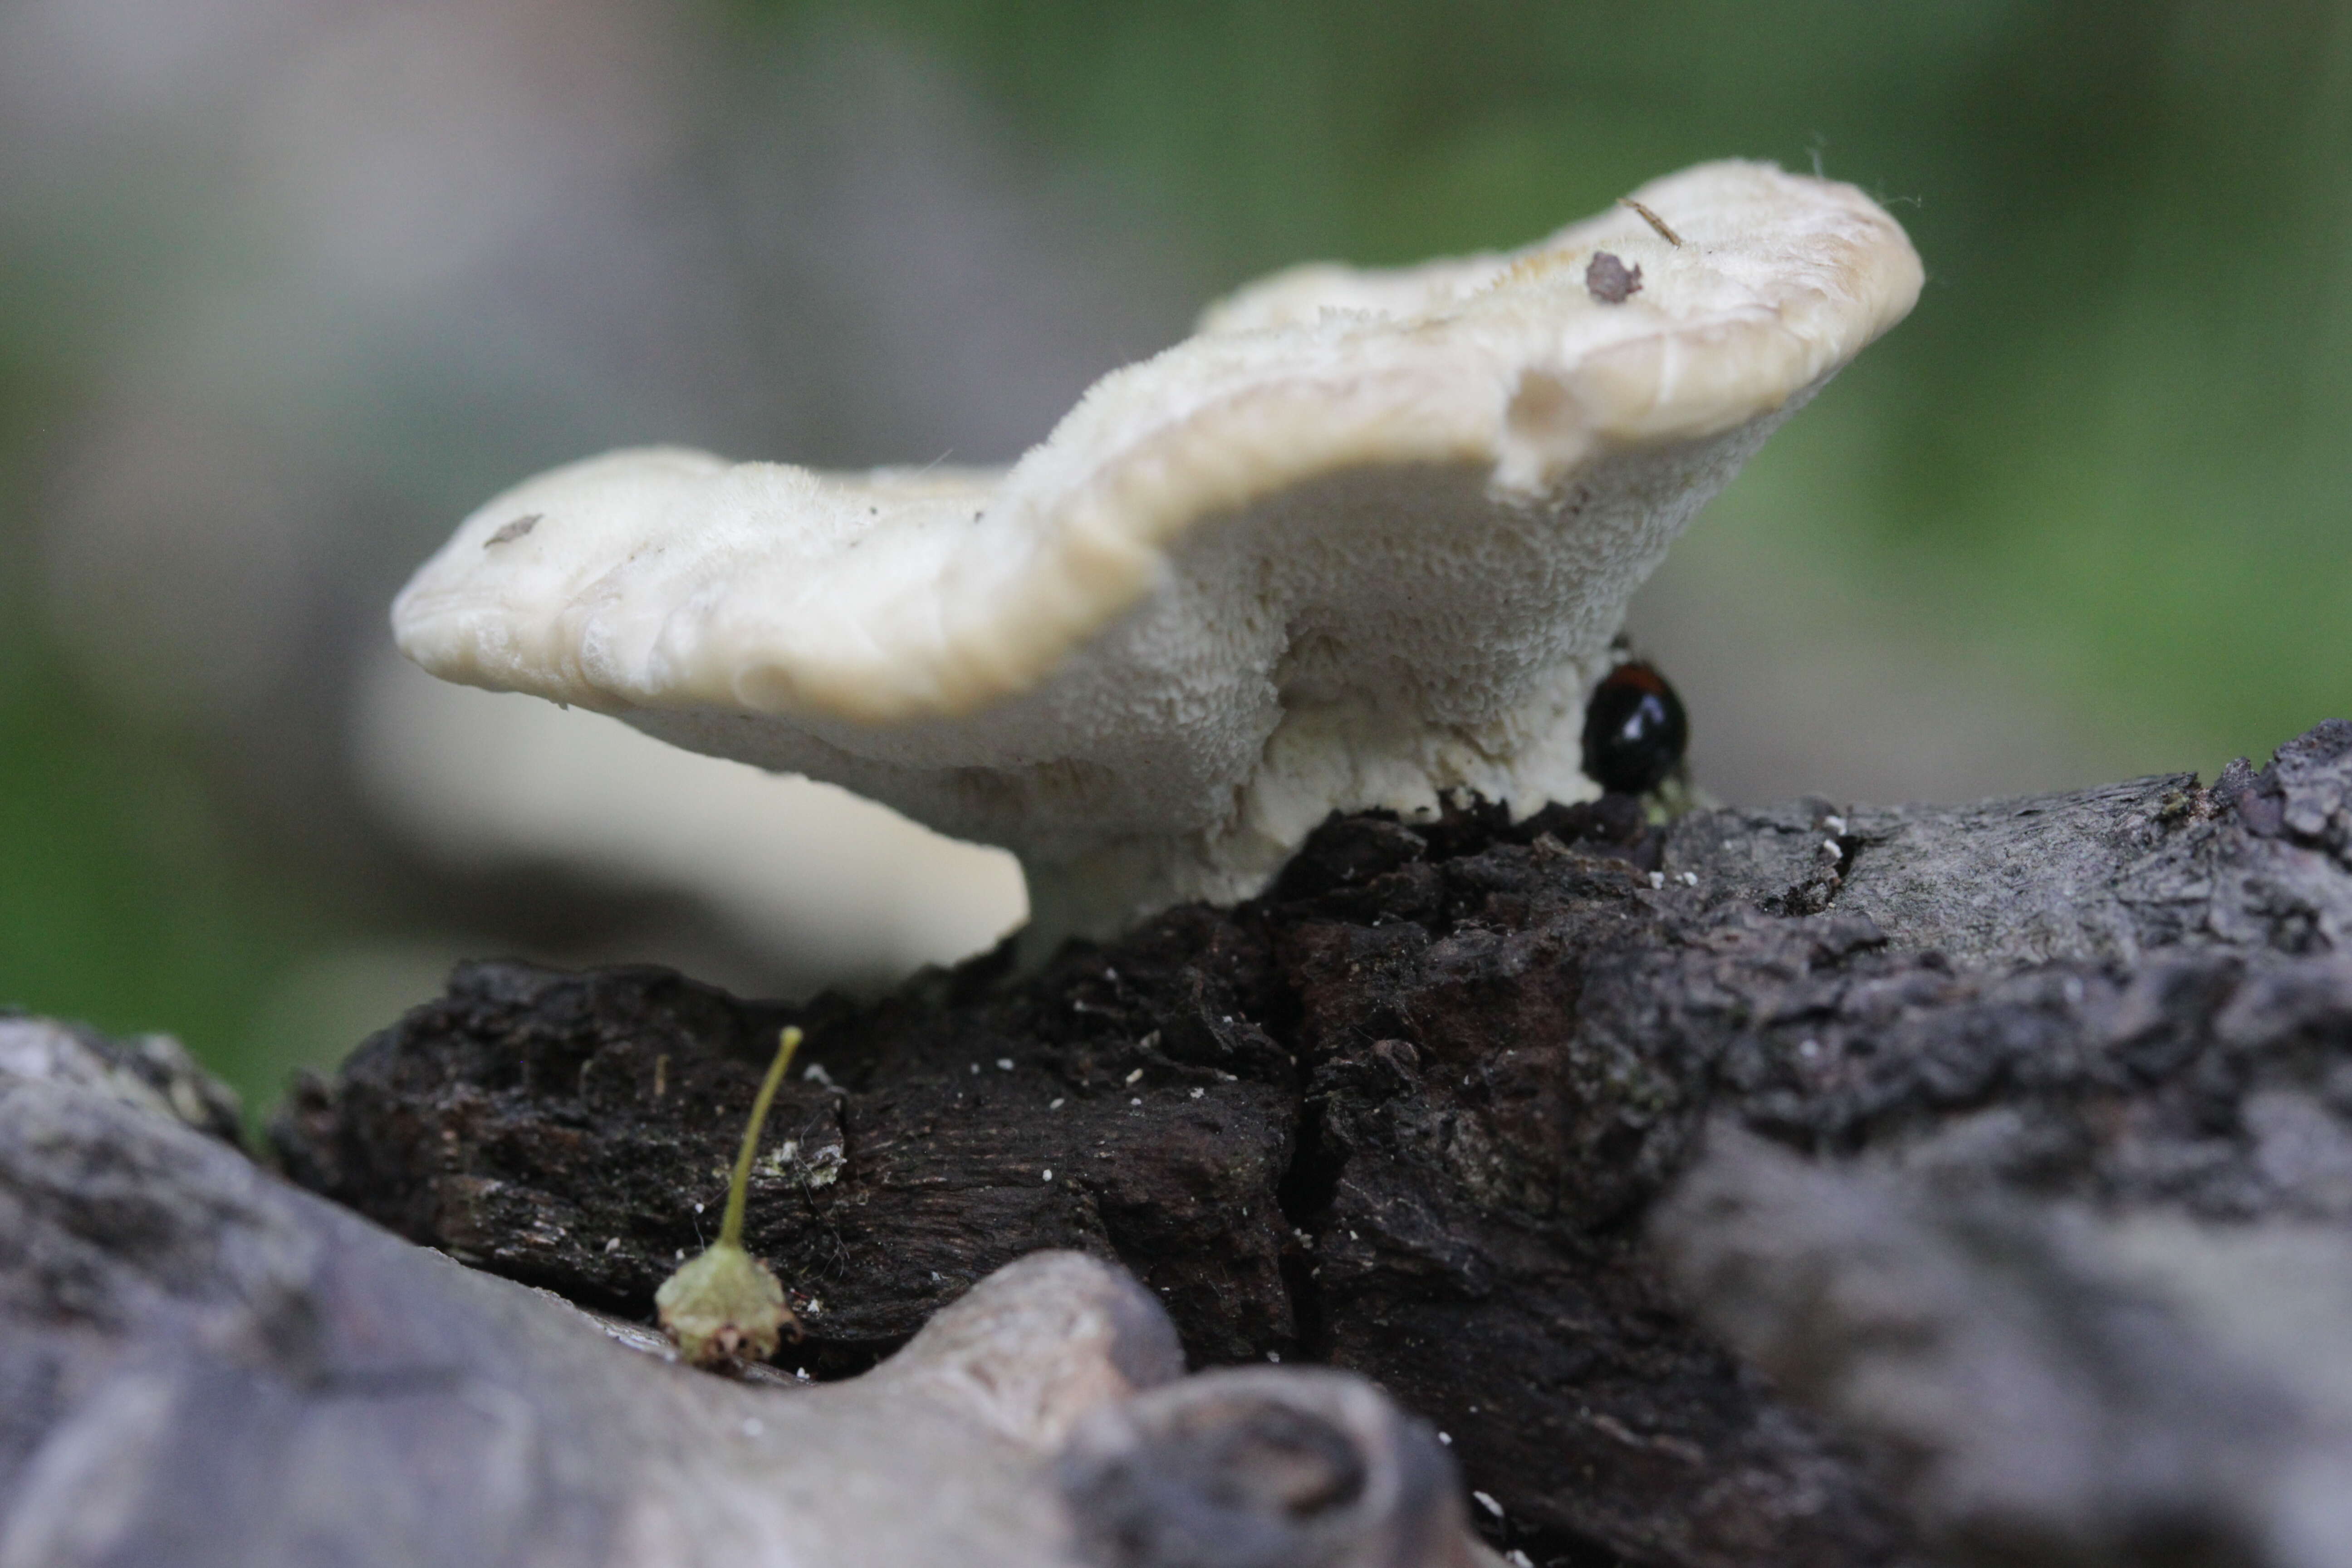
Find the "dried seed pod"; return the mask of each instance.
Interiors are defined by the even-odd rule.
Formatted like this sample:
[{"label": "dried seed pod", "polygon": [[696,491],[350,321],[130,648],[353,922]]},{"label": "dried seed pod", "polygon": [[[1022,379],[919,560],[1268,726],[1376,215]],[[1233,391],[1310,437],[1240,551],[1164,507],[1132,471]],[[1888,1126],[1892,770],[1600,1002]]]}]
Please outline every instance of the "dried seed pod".
[{"label": "dried seed pod", "polygon": [[778,1051],[758,1091],[732,1174],[719,1239],[673,1274],[656,1291],[656,1302],[660,1323],[688,1360],[699,1366],[743,1359],[766,1359],[777,1349],[783,1329],[792,1328],[797,1338],[797,1320],[785,1304],[782,1288],[771,1271],[741,1247],[748,1176],[770,1105],[803,1036],[799,1027],[782,1029]]}]

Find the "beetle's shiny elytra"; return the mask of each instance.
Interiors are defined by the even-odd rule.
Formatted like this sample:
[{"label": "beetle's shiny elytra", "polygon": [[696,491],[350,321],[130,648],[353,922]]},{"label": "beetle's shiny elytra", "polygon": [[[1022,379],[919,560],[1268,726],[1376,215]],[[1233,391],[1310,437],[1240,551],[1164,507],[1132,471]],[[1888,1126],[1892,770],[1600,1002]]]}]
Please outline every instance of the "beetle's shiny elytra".
[{"label": "beetle's shiny elytra", "polygon": [[1583,738],[1584,771],[1607,791],[1638,795],[1654,788],[1671,773],[1683,756],[1689,737],[1685,710],[1671,686],[1653,666],[1636,661],[1621,664],[1596,686],[1587,703]]}]

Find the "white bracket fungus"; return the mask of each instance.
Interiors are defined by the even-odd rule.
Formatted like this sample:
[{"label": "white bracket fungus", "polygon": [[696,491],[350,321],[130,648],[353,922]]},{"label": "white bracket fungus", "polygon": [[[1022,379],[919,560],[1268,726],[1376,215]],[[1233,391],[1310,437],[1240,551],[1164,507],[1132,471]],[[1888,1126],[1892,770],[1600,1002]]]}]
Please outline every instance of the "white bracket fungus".
[{"label": "white bracket fungus", "polygon": [[[1014,849],[1046,927],[1103,931],[1178,900],[1252,895],[1332,809],[1433,810],[1444,791],[1475,791],[1524,812],[1596,793],[1579,767],[1582,697],[1605,670],[1626,602],[1683,527],[1778,424],[1916,301],[1922,269],[1899,225],[1855,188],[1729,161],[1652,182],[1634,199],[1519,250],[1378,272],[1311,265],[1276,275],[1209,309],[1193,338],[1102,379],[1044,441],[1006,470],[884,469],[847,476],[663,447],[616,452],[533,478],[477,511],[397,598],[392,617],[401,648],[436,676],[608,712],[686,748],[842,784],[949,834]],[[1597,299],[1586,273],[1603,248],[1641,279],[1638,292]]]}]

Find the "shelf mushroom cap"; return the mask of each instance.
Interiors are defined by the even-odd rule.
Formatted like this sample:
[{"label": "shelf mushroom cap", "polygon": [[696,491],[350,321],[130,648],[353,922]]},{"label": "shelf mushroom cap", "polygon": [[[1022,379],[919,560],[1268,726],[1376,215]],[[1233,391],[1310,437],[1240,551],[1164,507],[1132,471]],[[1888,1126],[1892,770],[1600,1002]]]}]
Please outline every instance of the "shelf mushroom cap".
[{"label": "shelf mushroom cap", "polygon": [[[1062,929],[1105,931],[1173,901],[1251,895],[1332,809],[1427,811],[1446,790],[1472,790],[1525,811],[1596,793],[1579,767],[1582,696],[1605,670],[1627,601],[1684,526],[1777,424],[1916,301],[1922,268],[1899,225],[1854,187],[1743,162],[1695,166],[1634,193],[1681,242],[1621,206],[1520,249],[1378,272],[1314,265],[1279,273],[1209,309],[1194,337],[1101,379],[1044,441],[1007,469],[892,468],[845,475],[662,447],[614,452],[531,479],[475,512],[396,599],[392,622],[402,650],[438,677],[606,711],[682,747],[842,784],[951,835],[1010,847],[1024,860],[1041,916]],[[1641,270],[1638,292],[1589,289],[1587,268],[1601,250]]]}]

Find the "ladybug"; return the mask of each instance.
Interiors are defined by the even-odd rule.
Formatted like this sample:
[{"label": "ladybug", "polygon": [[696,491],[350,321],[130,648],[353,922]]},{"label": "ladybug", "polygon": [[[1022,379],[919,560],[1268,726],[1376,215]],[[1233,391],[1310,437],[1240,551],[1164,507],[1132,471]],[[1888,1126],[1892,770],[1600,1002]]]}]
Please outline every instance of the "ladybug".
[{"label": "ladybug", "polygon": [[1631,661],[1620,664],[1595,687],[1587,702],[1582,741],[1584,771],[1608,792],[1639,795],[1654,789],[1673,772],[1684,755],[1689,735],[1685,710],[1671,685],[1649,663]]}]

